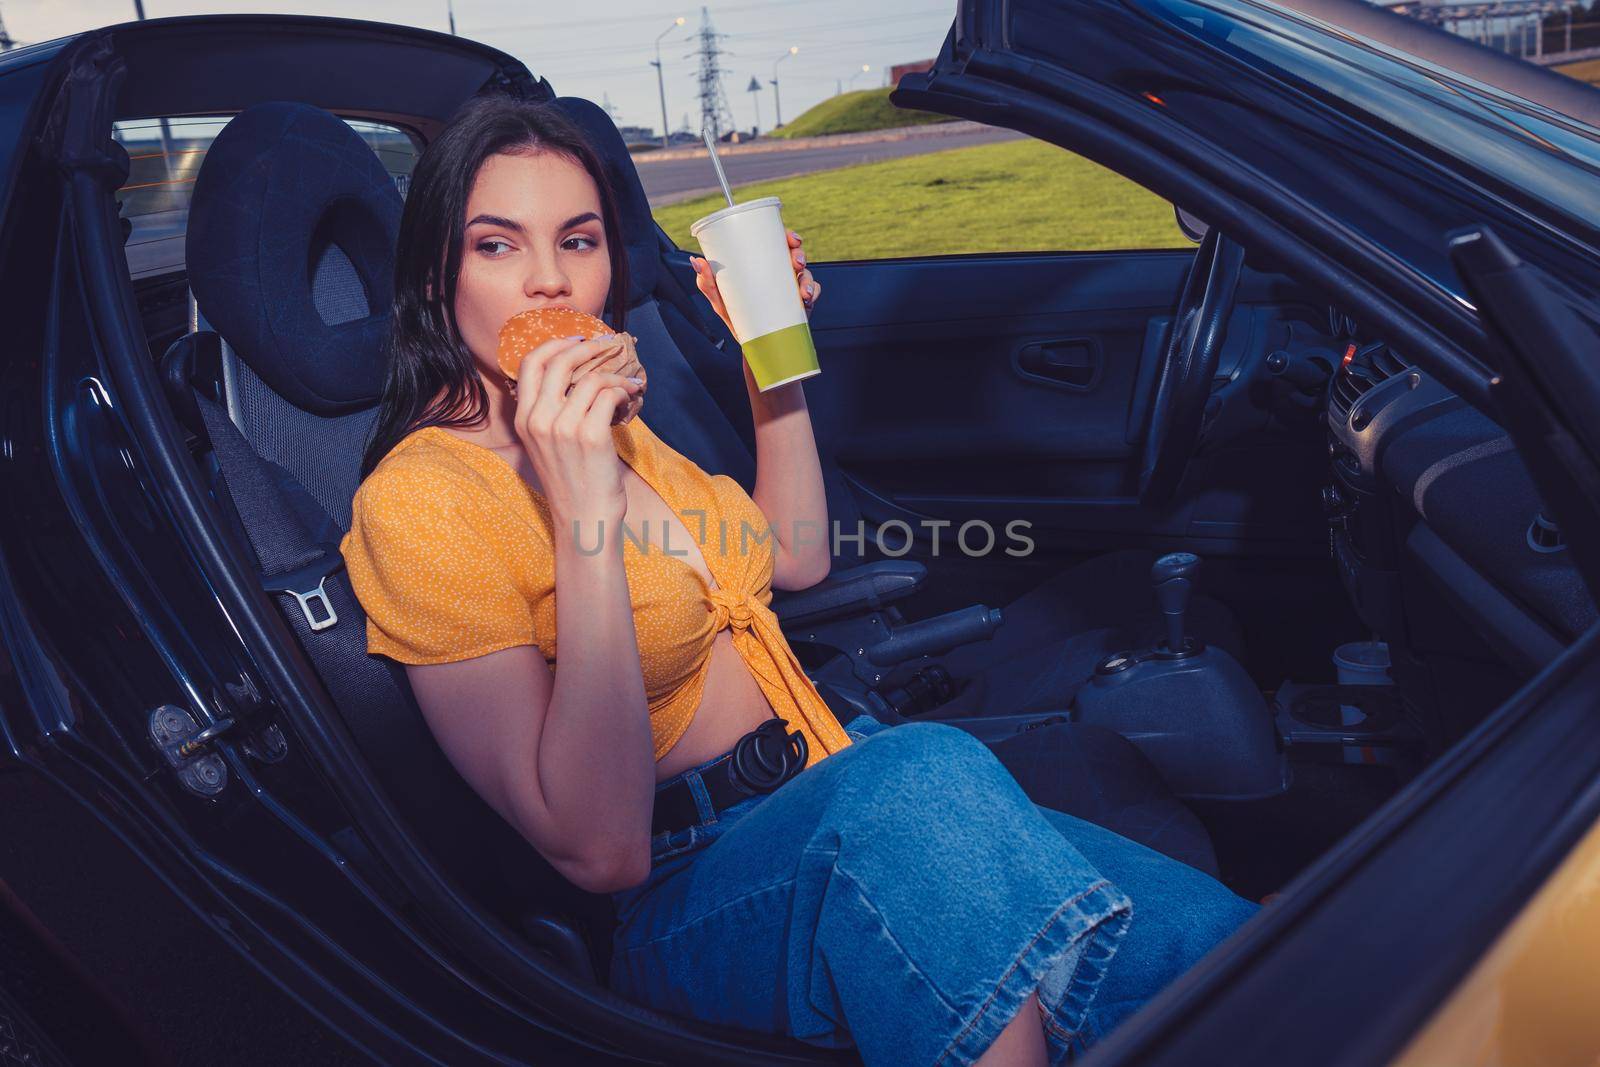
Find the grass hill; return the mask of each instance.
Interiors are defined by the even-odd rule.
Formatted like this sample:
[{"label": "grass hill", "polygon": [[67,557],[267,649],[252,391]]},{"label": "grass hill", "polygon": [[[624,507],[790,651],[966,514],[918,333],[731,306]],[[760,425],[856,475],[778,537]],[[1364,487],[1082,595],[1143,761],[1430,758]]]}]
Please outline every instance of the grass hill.
[{"label": "grass hill", "polygon": [[[809,261],[1021,251],[1066,251],[1193,247],[1177,227],[1171,205],[1146,189],[1088,160],[1041,141],[1019,140],[955,149],[740,186],[738,200],[780,196],[784,223],[803,236]],[[719,195],[655,208],[654,216],[681,249],[699,250],[687,231],[693,221],[725,205]]]},{"label": "grass hill", "polygon": [[782,139],[848,133],[948,121],[950,117],[921,111],[899,109],[889,102],[890,87],[842,93],[819,103],[768,136]]}]

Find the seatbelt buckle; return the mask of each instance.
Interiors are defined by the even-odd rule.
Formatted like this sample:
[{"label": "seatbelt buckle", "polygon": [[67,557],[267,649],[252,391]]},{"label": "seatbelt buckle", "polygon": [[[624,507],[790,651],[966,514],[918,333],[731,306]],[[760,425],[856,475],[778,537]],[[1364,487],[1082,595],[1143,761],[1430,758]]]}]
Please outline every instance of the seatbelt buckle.
[{"label": "seatbelt buckle", "polygon": [[335,626],[339,618],[327,593],[325,583],[330,576],[345,565],[342,555],[335,547],[323,545],[324,554],[305,566],[289,572],[261,576],[262,587],[269,592],[290,594],[294,598],[310,629],[315,633]]},{"label": "seatbelt buckle", "polygon": [[[338,617],[327,596],[325,588],[326,575],[315,590],[304,593],[291,589],[284,590],[294,596],[311,630],[318,631],[331,627],[337,623]],[[313,605],[320,605],[323,615],[319,618],[313,609]]]}]

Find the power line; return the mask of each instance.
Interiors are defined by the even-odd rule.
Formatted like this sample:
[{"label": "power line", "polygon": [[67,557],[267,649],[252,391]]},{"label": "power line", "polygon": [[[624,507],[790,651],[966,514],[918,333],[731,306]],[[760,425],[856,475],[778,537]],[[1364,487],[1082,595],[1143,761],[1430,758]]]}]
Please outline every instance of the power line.
[{"label": "power line", "polygon": [[[903,23],[912,19],[939,16],[946,20],[950,19],[950,12],[945,7],[905,13],[904,15],[880,16],[844,22],[829,22],[825,28],[830,31],[880,25]],[[791,37],[797,34],[814,33],[819,28],[813,20],[793,26],[782,26],[756,31],[730,33],[726,35],[730,40],[764,39],[778,37]],[[947,20],[944,28],[948,28]]]},{"label": "power line", "polygon": [[[926,42],[931,50],[937,50],[943,38],[928,34],[916,33],[864,39],[842,43],[818,45],[804,48],[802,54],[806,56],[839,52],[852,52],[858,54],[876,47]],[[507,49],[512,54],[524,59],[535,74],[559,75],[617,74],[633,72],[636,68],[632,65],[597,69],[581,64],[569,67],[561,61],[588,53],[563,50],[551,65],[537,64],[527,57],[527,49]],[[719,47],[719,56],[735,56],[741,54],[733,50]],[[614,54],[620,50],[616,45],[594,51]],[[698,58],[701,52],[697,49],[683,58]],[[722,39],[730,35],[718,33],[717,38]]]},{"label": "power line", "polygon": [[722,52],[720,44],[721,35],[714,30],[707,7],[702,7],[702,23],[698,34],[700,65],[698,78],[702,129],[710,131],[714,139],[720,139],[724,131],[734,129],[731,110],[722,82],[724,71],[720,63]]},{"label": "power line", "polygon": [[[504,24],[475,27],[471,32],[579,28],[588,28],[601,24],[628,22],[638,23],[638,15],[629,15],[548,22]],[[719,5],[719,14],[725,15],[729,14],[765,10],[769,11],[790,9],[790,5],[779,3],[747,3],[735,5]],[[823,5],[839,3],[859,3],[861,0],[810,0],[807,9]]]}]

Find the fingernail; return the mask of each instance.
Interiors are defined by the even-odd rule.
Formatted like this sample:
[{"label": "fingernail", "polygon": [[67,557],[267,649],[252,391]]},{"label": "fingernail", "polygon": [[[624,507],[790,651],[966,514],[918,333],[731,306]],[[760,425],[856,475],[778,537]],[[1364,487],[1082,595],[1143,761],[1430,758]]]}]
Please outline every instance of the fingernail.
[{"label": "fingernail", "polygon": [[803,266],[806,262],[806,258],[803,251],[799,250],[796,250],[796,257],[799,263]]},{"label": "fingernail", "polygon": [[816,290],[815,284],[808,283],[806,287],[807,293],[809,295],[814,295]]},{"label": "fingernail", "polygon": [[644,379],[640,377],[631,377],[631,376],[625,379],[634,385],[641,386],[644,384]]}]

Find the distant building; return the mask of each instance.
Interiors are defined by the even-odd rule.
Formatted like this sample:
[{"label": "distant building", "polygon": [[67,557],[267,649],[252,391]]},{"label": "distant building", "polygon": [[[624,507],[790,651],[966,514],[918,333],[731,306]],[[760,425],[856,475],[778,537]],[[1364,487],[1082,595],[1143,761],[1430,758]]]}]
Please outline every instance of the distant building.
[{"label": "distant building", "polygon": [[891,86],[897,85],[901,77],[906,74],[924,72],[930,70],[935,61],[931,59],[895,65],[889,68],[889,82]]},{"label": "distant building", "polygon": [[652,127],[648,127],[633,125],[622,125],[617,128],[625,143],[631,145],[637,143],[659,143],[659,137],[655,133]]}]

